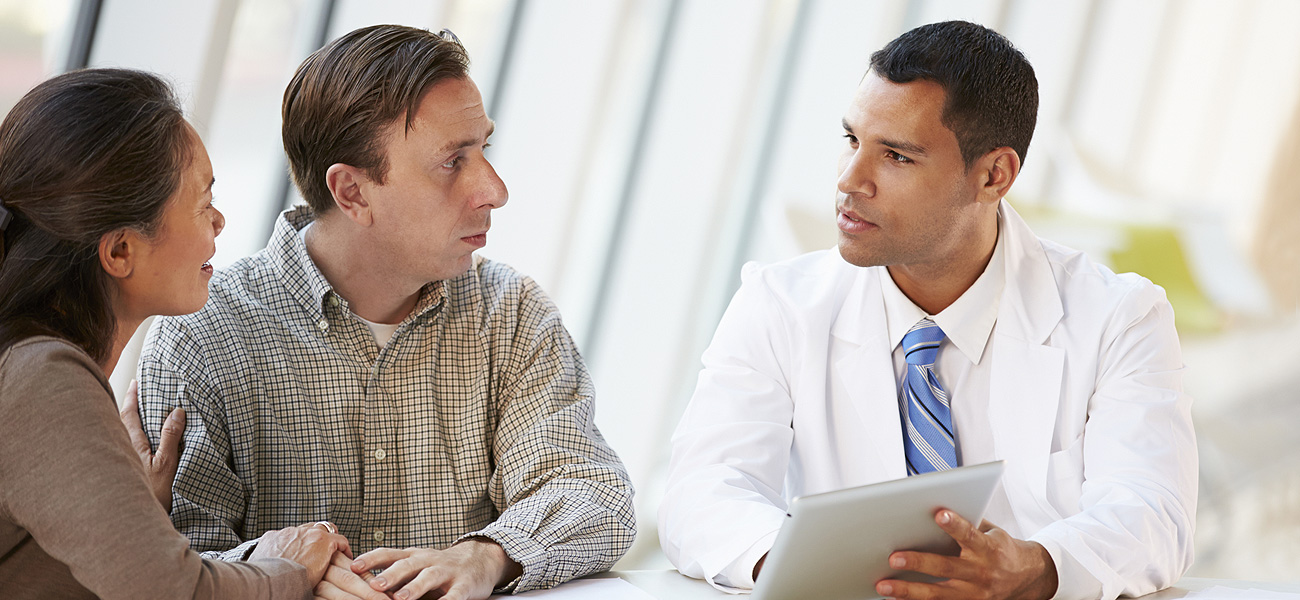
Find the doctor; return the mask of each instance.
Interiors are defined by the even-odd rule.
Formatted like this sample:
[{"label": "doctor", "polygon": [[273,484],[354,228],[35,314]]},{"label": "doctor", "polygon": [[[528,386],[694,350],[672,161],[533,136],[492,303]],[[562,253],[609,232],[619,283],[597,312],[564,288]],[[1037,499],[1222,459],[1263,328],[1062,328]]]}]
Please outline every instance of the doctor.
[{"label": "doctor", "polygon": [[816,252],[766,267],[746,264],[742,283],[705,354],[696,391],[674,436],[669,481],[658,525],[664,550],[680,571],[726,589],[752,588],[793,497],[906,477],[912,474],[1002,459],[1008,464],[982,525],[943,509],[935,521],[963,547],[959,557],[895,551],[891,566],[949,578],[938,585],[881,580],[875,591],[896,598],[1106,598],[1149,593],[1173,584],[1191,564],[1197,482],[1197,454],[1171,307],[1160,288],[1134,274],[1117,275],[1078,252],[1036,237],[1003,198],[1018,176],[1034,129],[1038,83],[1026,58],[998,33],[964,21],[926,25],[907,32],[876,53],[843,119],[845,136],[835,208],[840,232],[838,250]]}]

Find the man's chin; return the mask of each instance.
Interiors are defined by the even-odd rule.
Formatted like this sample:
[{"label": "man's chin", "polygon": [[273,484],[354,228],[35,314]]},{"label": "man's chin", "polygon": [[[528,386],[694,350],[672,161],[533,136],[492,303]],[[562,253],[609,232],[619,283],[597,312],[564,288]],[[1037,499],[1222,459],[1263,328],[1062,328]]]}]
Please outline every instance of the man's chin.
[{"label": "man's chin", "polygon": [[860,267],[869,267],[882,265],[879,254],[863,248],[841,233],[838,244],[839,253],[844,260],[850,264]]}]

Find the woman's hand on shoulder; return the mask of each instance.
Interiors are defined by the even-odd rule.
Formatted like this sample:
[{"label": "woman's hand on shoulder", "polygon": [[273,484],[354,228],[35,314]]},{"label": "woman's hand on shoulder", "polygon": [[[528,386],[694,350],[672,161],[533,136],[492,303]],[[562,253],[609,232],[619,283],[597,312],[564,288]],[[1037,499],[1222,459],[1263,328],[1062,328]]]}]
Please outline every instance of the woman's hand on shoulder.
[{"label": "woman's hand on shoulder", "polygon": [[119,415],[130,437],[133,446],[139,456],[148,477],[150,487],[155,497],[166,512],[170,513],[172,498],[172,488],[179,463],[180,447],[185,427],[186,419],[184,409],[179,407],[172,410],[163,425],[158,450],[153,452],[139,415],[138,396],[138,381],[132,380],[128,388],[125,403]]}]

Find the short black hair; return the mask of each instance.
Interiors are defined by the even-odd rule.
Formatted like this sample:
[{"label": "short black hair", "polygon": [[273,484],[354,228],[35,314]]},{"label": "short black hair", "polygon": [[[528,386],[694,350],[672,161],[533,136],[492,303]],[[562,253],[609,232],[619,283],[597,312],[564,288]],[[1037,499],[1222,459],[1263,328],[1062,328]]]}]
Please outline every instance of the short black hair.
[{"label": "short black hair", "polygon": [[967,169],[978,158],[991,150],[1005,146],[1014,149],[1023,165],[1035,126],[1038,106],[1038,84],[1032,67],[1026,57],[1001,34],[980,25],[963,21],[948,21],[920,26],[901,35],[871,55],[870,69],[891,82],[905,83],[917,80],[934,81],[945,90],[946,97],[942,117],[943,124],[955,134]]}]

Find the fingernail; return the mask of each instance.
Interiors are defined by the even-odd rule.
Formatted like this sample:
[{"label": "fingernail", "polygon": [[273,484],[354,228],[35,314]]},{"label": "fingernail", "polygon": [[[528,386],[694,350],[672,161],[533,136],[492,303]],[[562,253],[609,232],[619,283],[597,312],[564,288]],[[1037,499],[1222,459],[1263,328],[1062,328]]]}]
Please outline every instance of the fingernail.
[{"label": "fingernail", "polygon": [[893,590],[892,584],[886,583],[882,583],[878,585],[877,592],[884,596],[888,596],[892,594]]},{"label": "fingernail", "polygon": [[364,561],[358,559],[353,561],[351,568],[355,571],[359,569],[364,569],[365,565]]},{"label": "fingernail", "polygon": [[383,588],[387,588],[387,584],[386,580],[382,577],[377,577],[371,582]]},{"label": "fingernail", "polygon": [[409,593],[405,590],[401,590],[396,593],[395,596],[398,600],[405,600],[409,597]]},{"label": "fingernail", "polygon": [[902,568],[906,566],[906,562],[904,558],[900,557],[892,557],[890,560],[891,567],[896,568]]},{"label": "fingernail", "polygon": [[941,524],[948,524],[951,520],[951,515],[948,511],[944,511],[940,513],[939,520]]}]

